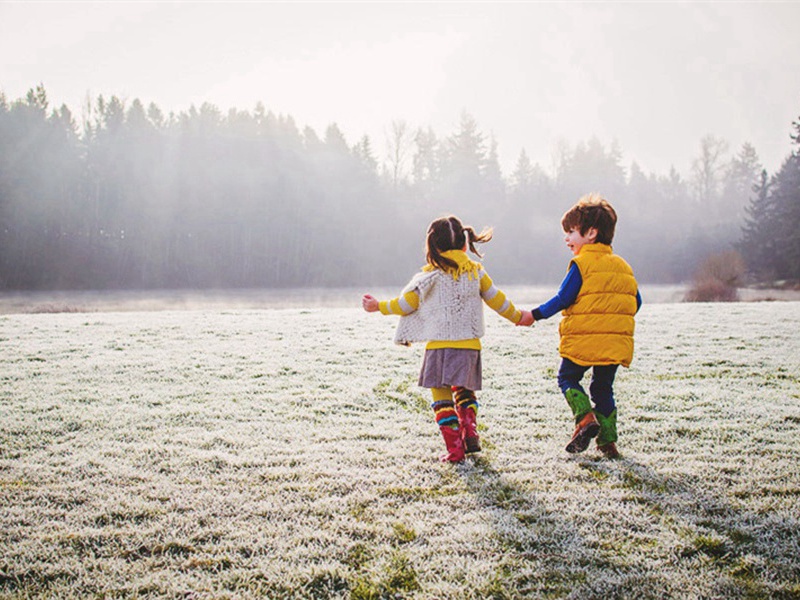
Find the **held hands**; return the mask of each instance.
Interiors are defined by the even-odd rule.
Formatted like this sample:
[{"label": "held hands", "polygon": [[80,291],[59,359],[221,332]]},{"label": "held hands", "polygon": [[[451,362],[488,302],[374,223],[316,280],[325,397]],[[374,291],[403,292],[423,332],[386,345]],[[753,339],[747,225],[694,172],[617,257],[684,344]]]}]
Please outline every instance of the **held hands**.
[{"label": "held hands", "polygon": [[523,310],[522,313],[522,317],[516,325],[519,326],[529,326],[533,325],[534,321],[531,311],[527,311]]},{"label": "held hands", "polygon": [[366,312],[375,312],[379,310],[379,301],[372,296],[368,294],[364,294],[362,298],[362,306]]}]

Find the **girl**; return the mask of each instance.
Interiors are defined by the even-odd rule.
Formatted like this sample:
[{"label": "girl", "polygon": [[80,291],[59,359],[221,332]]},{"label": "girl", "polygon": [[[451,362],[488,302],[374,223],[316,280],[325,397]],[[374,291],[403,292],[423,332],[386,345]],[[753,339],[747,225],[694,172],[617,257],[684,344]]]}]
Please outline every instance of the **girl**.
[{"label": "girl", "polygon": [[475,392],[482,388],[481,347],[480,339],[484,333],[482,300],[502,316],[516,324],[521,320],[522,314],[493,283],[481,264],[470,259],[466,253],[468,248],[479,257],[483,256],[475,249],[475,243],[485,243],[492,239],[492,229],[485,229],[478,235],[471,226],[464,227],[458,217],[450,216],[433,221],[427,231],[427,264],[406,286],[399,297],[388,301],[379,301],[368,293],[362,297],[362,305],[365,311],[401,315],[394,342],[403,345],[427,340],[427,344],[418,385],[431,389],[435,419],[444,439],[447,451],[441,461],[460,462],[466,454],[481,451],[476,421],[478,405]]}]

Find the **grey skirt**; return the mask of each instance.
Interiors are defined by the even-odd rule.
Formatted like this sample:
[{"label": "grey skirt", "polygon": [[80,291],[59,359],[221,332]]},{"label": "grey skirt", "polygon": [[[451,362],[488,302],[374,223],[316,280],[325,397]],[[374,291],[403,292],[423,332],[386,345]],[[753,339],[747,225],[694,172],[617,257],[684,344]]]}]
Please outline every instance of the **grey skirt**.
[{"label": "grey skirt", "polygon": [[427,388],[439,388],[455,386],[463,387],[475,391],[482,389],[482,375],[481,352],[477,350],[445,348],[444,349],[426,350],[419,379],[419,386]]}]

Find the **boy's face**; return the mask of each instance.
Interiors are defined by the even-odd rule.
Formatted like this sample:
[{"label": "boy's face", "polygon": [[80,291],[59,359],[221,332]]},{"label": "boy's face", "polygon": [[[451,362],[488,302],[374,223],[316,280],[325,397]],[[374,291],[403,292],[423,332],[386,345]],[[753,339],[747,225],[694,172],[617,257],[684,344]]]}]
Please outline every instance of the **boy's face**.
[{"label": "boy's face", "polygon": [[595,243],[597,235],[597,229],[593,227],[588,229],[585,234],[581,234],[579,228],[573,226],[565,235],[565,242],[574,255],[577,256],[584,245]]}]

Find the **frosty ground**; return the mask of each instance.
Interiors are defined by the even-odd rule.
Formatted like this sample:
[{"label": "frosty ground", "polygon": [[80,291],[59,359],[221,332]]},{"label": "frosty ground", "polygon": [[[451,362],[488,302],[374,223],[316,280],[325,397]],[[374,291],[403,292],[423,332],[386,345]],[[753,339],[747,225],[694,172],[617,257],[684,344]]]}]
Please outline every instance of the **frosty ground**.
[{"label": "frosty ground", "polygon": [[644,305],[637,320],[635,364],[617,376],[621,460],[603,460],[593,448],[576,457],[563,452],[571,431],[569,412],[555,385],[557,318],[529,329],[515,328],[488,311],[480,417],[483,453],[456,466],[437,462],[443,446],[430,414],[428,394],[415,385],[422,349],[392,346],[394,319],[347,308],[24,314],[0,315],[0,598],[541,598],[800,598],[800,302]]}]

